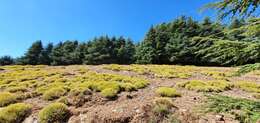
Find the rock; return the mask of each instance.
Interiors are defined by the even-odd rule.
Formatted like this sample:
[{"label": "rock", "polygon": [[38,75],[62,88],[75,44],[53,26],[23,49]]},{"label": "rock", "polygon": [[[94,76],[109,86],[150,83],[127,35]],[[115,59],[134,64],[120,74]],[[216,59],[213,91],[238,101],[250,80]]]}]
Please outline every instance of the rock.
[{"label": "rock", "polygon": [[34,116],[30,116],[26,118],[23,122],[24,123],[38,123],[37,118]]},{"label": "rock", "polygon": [[140,113],[141,111],[138,109],[135,110],[136,113]]},{"label": "rock", "polygon": [[224,115],[219,114],[217,115],[216,116],[216,120],[219,121],[224,121]]}]

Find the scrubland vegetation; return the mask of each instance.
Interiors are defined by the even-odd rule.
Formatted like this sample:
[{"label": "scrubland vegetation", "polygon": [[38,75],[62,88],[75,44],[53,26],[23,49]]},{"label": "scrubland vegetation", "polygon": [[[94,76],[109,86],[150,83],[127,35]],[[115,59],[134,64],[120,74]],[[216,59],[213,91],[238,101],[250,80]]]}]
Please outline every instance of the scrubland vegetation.
[{"label": "scrubland vegetation", "polygon": [[[0,73],[0,87],[1,91],[0,96],[0,121],[7,121],[11,123],[16,122],[20,122],[32,115],[37,116],[38,121],[42,123],[59,122],[66,122],[72,117],[80,117],[75,114],[74,108],[82,110],[91,100],[100,98],[106,103],[126,99],[122,99],[125,94],[129,102],[140,97],[144,94],[143,98],[147,98],[151,99],[147,105],[151,106],[148,111],[149,113],[149,118],[151,122],[180,122],[184,119],[179,119],[179,105],[186,105],[175,103],[175,101],[188,99],[189,98],[203,99],[199,104],[204,115],[215,113],[221,113],[228,114],[233,120],[237,120],[241,122],[249,123],[258,121],[260,117],[259,110],[259,101],[260,87],[258,69],[255,64],[238,67],[221,68],[215,67],[202,67],[190,66],[168,65],[120,65],[114,64],[110,65],[90,66],[46,66],[42,65],[34,66],[21,66],[17,65],[13,66],[2,66]],[[189,92],[196,94],[201,94],[202,97],[189,97]],[[236,90],[249,96],[247,97],[236,94]],[[232,93],[238,97],[226,96],[225,93]],[[32,109],[38,106],[42,107],[33,112]],[[94,103],[93,106],[103,105],[104,104]],[[138,97],[132,96],[135,93],[140,94]],[[145,93],[153,94],[145,97]],[[139,103],[143,103],[141,100]]]}]

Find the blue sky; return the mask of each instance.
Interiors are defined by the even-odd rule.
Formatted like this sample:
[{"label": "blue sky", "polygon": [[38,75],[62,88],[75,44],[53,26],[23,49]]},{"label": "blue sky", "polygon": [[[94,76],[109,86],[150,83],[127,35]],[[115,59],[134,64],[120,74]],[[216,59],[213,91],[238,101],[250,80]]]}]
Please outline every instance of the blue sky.
[{"label": "blue sky", "polygon": [[164,22],[168,22],[182,15],[191,16],[198,20],[202,19],[206,16],[214,16],[214,13],[210,12],[203,13],[199,13],[198,9],[205,4],[216,0],[0,0],[0,56],[5,55],[10,55],[14,57],[21,56],[31,44],[33,42],[37,40],[42,40],[44,44],[51,42],[57,43],[58,41],[71,40],[87,41],[97,36],[103,35],[116,36],[123,36],[132,38],[134,41],[138,41],[142,40],[146,32],[151,26]]}]

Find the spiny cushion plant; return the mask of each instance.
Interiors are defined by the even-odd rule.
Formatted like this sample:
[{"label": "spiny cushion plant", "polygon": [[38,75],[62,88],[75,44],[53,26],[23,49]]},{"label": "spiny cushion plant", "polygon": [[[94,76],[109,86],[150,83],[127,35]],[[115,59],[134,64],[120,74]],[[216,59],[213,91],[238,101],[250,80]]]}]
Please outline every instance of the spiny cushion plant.
[{"label": "spiny cushion plant", "polygon": [[177,92],[175,88],[165,87],[159,87],[156,91],[157,94],[163,97],[179,97],[182,95],[178,92]]},{"label": "spiny cushion plant", "polygon": [[226,96],[216,95],[212,96],[208,96],[207,104],[205,108],[206,108],[206,112],[226,113],[229,113],[235,116],[235,119],[240,121],[242,123],[256,123],[260,118],[260,102],[251,100],[234,98]]},{"label": "spiny cushion plant", "polygon": [[171,99],[169,98],[163,97],[159,97],[161,98],[156,98],[154,101],[153,105],[153,109],[152,109],[155,114],[161,116],[165,116],[171,112],[171,109],[175,107]]},{"label": "spiny cushion plant", "polygon": [[235,87],[236,87],[248,92],[253,92],[260,93],[260,84],[259,84],[255,82],[240,81],[239,81],[235,83]]},{"label": "spiny cushion plant", "polygon": [[229,72],[219,71],[215,69],[214,71],[214,69],[210,69],[204,68],[200,73],[204,75],[209,76],[215,79],[224,79],[228,77],[232,76],[232,71]]},{"label": "spiny cushion plant", "polygon": [[0,122],[3,123],[19,123],[23,122],[24,119],[31,114],[32,106],[28,104],[20,103],[15,103],[17,104],[12,104],[0,110]]},{"label": "spiny cushion plant", "polygon": [[17,101],[17,97],[13,94],[8,92],[1,92],[0,95],[0,107],[6,106],[10,104],[15,103]]},{"label": "spiny cushion plant", "polygon": [[61,103],[53,103],[43,108],[39,113],[39,123],[62,123],[67,121],[70,116],[70,111],[69,111],[67,106],[65,104]]},{"label": "spiny cushion plant", "polygon": [[123,65],[118,65],[114,64],[112,65],[106,65],[102,68],[106,69],[118,71],[132,71],[141,74],[149,74],[153,75],[157,77],[166,78],[189,78],[191,75],[191,69],[192,71],[194,67],[190,66],[182,66],[164,65],[131,65],[127,66]]},{"label": "spiny cushion plant", "polygon": [[116,97],[116,96],[118,92],[118,91],[112,88],[107,88],[101,91],[101,95],[107,98],[112,98]]},{"label": "spiny cushion plant", "polygon": [[24,86],[18,86],[16,87],[11,87],[6,90],[9,92],[13,92],[11,93],[20,92],[26,92],[27,90],[28,89]]},{"label": "spiny cushion plant", "polygon": [[43,95],[43,99],[46,100],[53,100],[65,95],[67,91],[63,88],[61,87],[53,87],[55,88],[51,88],[50,90],[45,91],[45,93]]},{"label": "spiny cushion plant", "polygon": [[183,83],[178,84],[179,87],[181,87],[191,90],[206,92],[221,92],[226,90],[230,90],[233,86],[232,84],[227,81],[223,80],[214,80],[210,81],[194,80],[190,80],[192,81],[188,81]]}]

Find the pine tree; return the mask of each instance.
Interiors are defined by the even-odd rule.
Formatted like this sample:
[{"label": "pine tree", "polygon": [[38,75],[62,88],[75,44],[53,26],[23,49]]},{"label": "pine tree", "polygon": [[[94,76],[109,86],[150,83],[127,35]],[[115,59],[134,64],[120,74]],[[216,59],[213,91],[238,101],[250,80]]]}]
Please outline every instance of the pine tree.
[{"label": "pine tree", "polygon": [[4,56],[0,57],[0,66],[9,65],[15,64],[14,63],[14,59],[10,56]]},{"label": "pine tree", "polygon": [[25,54],[25,56],[21,58],[24,63],[23,64],[37,65],[39,63],[40,59],[39,60],[40,54],[41,54],[43,50],[43,46],[41,41],[40,40],[35,42],[34,42]]}]

